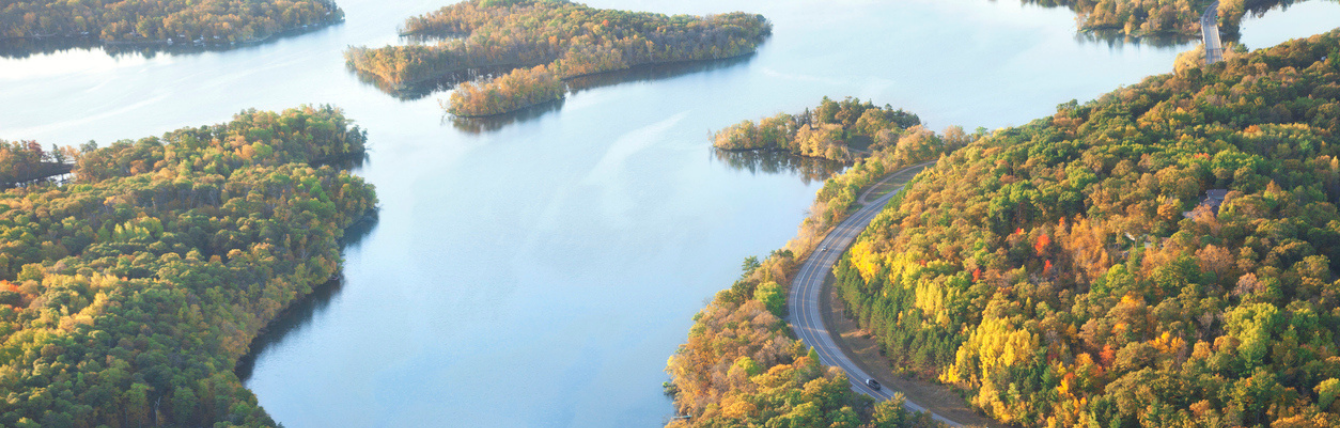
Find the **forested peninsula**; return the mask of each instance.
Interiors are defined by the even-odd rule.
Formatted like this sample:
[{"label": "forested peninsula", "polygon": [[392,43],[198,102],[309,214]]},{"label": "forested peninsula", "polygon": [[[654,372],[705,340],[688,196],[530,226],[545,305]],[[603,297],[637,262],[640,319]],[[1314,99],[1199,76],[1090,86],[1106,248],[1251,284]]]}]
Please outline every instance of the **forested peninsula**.
[{"label": "forested peninsula", "polygon": [[224,45],[259,41],[281,32],[337,22],[343,19],[343,11],[330,0],[138,0],[118,1],[100,0],[62,1],[40,0],[19,0],[0,3],[0,41],[7,39],[93,38],[104,44],[157,45]]},{"label": "forested peninsula", "polygon": [[377,202],[373,187],[357,177],[324,163],[364,154],[366,134],[332,107],[304,107],[279,113],[249,110],[236,115],[230,123],[177,130],[158,137],[121,141],[100,149],[90,142],[74,154],[73,182],[62,185],[38,182],[0,193],[0,370],[0,424],[7,427],[276,426],[232,371],[252,340],[283,309],[338,273],[341,259],[339,241],[345,228],[371,212]]},{"label": "forested peninsula", "polygon": [[[759,426],[819,426],[839,428],[874,427],[938,427],[929,414],[909,412],[898,399],[875,404],[870,398],[851,391],[846,375],[836,368],[822,366],[817,355],[796,338],[784,319],[788,287],[801,261],[809,256],[823,236],[851,212],[861,190],[897,169],[934,159],[968,143],[974,137],[953,126],[940,135],[913,124],[918,123],[915,115],[850,99],[838,103],[825,98],[819,107],[804,115],[817,124],[870,123],[859,132],[882,134],[881,142],[871,146],[872,154],[857,159],[852,167],[826,181],[795,238],[759,262],[754,256],[744,261],[742,277],[729,288],[718,293],[708,306],[696,315],[687,340],[670,359],[666,369],[672,380],[665,385],[682,417],[669,422],[668,427]],[[794,146],[794,135],[773,140],[786,147]],[[786,118],[780,123],[791,123],[797,117],[781,115],[773,118]],[[736,125],[734,133],[749,126]],[[717,142],[725,130],[712,139]],[[894,117],[886,121],[874,119]]]},{"label": "forested peninsula", "polygon": [[[1024,2],[1050,7],[1059,6],[1066,7],[1079,14],[1080,28],[1085,31],[1111,32],[1131,36],[1166,35],[1199,36],[1201,31],[1200,20],[1202,14],[1216,0],[1162,0],[1158,1],[1138,0],[1020,0]],[[1238,33],[1241,20],[1248,12],[1262,13],[1276,6],[1293,4],[1298,0],[1219,0],[1218,19],[1220,31],[1234,36]]]},{"label": "forested peninsula", "polygon": [[[714,133],[711,139],[715,148],[733,151],[778,150],[801,156],[828,159],[843,162],[852,162],[857,158],[883,147],[896,147],[908,129],[920,125],[920,119],[915,115],[887,105],[881,108],[868,101],[862,103],[859,99],[847,98],[839,102],[824,97],[818,107],[795,115],[783,113],[757,121],[747,120]],[[904,148],[903,158],[919,156],[907,150],[920,150],[924,148]],[[919,128],[909,133],[914,134],[921,132]]]},{"label": "forested peninsula", "polygon": [[487,82],[463,82],[450,94],[449,103],[442,105],[448,112],[458,117],[475,117],[486,116],[513,111],[543,103],[562,99],[566,92],[566,87],[562,80],[549,71],[544,65],[531,68],[521,67]]},{"label": "forested peninsula", "polygon": [[1148,426],[1171,427],[1214,426],[1340,427],[1340,279],[1340,215],[1336,206],[1340,193],[1340,32],[1331,32],[1173,74],[1157,75],[1089,102],[1061,104],[1054,115],[994,133],[950,154],[917,178],[864,232],[836,268],[837,291],[862,326],[873,332],[894,366],[907,374],[940,381],[968,392],[972,403],[1001,422],[1018,426]]},{"label": "forested peninsula", "polygon": [[389,91],[399,91],[414,83],[457,76],[462,80],[521,67],[546,66],[543,70],[502,75],[511,82],[495,81],[482,83],[482,89],[452,97],[449,108],[464,115],[481,116],[506,112],[551,99],[553,80],[626,69],[639,65],[729,58],[752,53],[771,32],[771,25],[763,16],[742,13],[702,16],[677,15],[598,9],[564,0],[468,0],[406,21],[401,34],[428,39],[442,39],[434,44],[416,44],[378,48],[352,47],[344,53],[349,66],[361,76]]}]

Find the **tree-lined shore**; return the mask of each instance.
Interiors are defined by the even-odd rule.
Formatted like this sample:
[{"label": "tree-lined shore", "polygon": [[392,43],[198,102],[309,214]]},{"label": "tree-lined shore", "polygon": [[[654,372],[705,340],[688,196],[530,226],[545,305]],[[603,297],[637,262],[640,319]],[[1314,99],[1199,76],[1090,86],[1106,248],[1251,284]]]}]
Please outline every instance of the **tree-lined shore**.
[{"label": "tree-lined shore", "polygon": [[[729,288],[718,293],[705,309],[696,314],[687,340],[670,359],[666,370],[672,378],[665,386],[682,418],[670,422],[669,427],[755,426],[908,427],[939,427],[929,414],[908,411],[899,398],[879,403],[851,390],[847,376],[838,368],[822,366],[817,354],[800,341],[785,320],[788,289],[801,262],[813,252],[818,242],[852,212],[860,192],[894,171],[937,158],[965,144],[972,138],[953,126],[942,135],[923,129],[913,114],[852,99],[836,102],[824,97],[819,106],[803,116],[841,128],[843,121],[864,131],[880,134],[885,143],[871,146],[872,153],[860,157],[853,166],[825,181],[797,234],[786,246],[761,259],[750,257],[744,263],[742,276]],[[714,134],[713,141],[729,141],[758,150],[772,145],[757,144],[750,129],[763,133],[748,121]],[[763,120],[777,119],[777,131],[796,120],[786,114]],[[768,136],[785,145],[791,132]]]},{"label": "tree-lined shore", "polygon": [[95,0],[62,2],[25,0],[7,2],[0,6],[0,41],[19,39],[27,40],[92,38],[103,44],[118,45],[197,45],[208,46],[255,42],[283,32],[330,24],[343,20],[344,13],[332,0],[205,0],[201,1],[169,0],[153,1],[141,0],[119,1]]},{"label": "tree-lined shore", "polygon": [[[449,109],[476,116],[507,112],[533,104],[516,100],[547,99],[554,91],[550,81],[626,69],[642,65],[730,58],[752,53],[771,32],[771,24],[761,16],[738,12],[704,16],[674,15],[595,8],[563,0],[469,0],[406,21],[401,33],[423,39],[438,39],[436,43],[387,46],[381,48],[351,47],[344,54],[349,66],[361,76],[394,93],[414,83],[463,75],[462,81],[481,75],[498,77],[486,78],[478,90],[451,97]],[[516,67],[529,69],[507,74]],[[504,78],[524,84],[509,84]],[[535,66],[544,66],[543,71],[535,71]]]},{"label": "tree-lined shore", "polygon": [[372,211],[377,200],[372,186],[347,172],[320,163],[365,153],[366,134],[333,107],[304,107],[279,113],[247,110],[225,124],[180,129],[159,137],[117,142],[101,149],[90,143],[75,153],[74,181],[66,184],[38,183],[0,193],[0,312],[0,394],[9,397],[0,414],[0,425],[19,427],[172,426],[265,427],[276,426],[232,371],[254,337],[282,310],[340,272],[340,239],[345,228]]},{"label": "tree-lined shore", "polygon": [[1170,74],[1153,76],[1089,102],[1061,104],[1055,114],[1019,127],[999,130],[949,155],[919,177],[872,225],[844,258],[837,271],[839,293],[862,326],[872,332],[897,371],[962,388],[975,406],[1003,423],[1022,426],[1335,426],[1340,424],[1340,362],[1334,340],[1340,336],[1337,265],[1340,260],[1340,154],[1334,140],[1340,128],[1340,35],[1333,32]]}]

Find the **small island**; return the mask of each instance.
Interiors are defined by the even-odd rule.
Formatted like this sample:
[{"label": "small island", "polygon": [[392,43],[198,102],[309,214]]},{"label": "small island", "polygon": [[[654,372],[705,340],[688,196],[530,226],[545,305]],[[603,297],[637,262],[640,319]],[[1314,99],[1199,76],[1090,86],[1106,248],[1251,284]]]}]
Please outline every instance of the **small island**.
[{"label": "small island", "polygon": [[[435,44],[416,44],[378,48],[352,47],[344,53],[349,66],[365,79],[392,93],[402,91],[414,84],[436,79],[469,80],[482,75],[485,81],[453,97],[447,109],[473,116],[503,113],[562,96],[563,89],[554,87],[562,79],[626,69],[637,66],[677,62],[726,59],[752,53],[771,32],[771,25],[764,17],[740,12],[703,16],[675,15],[600,9],[562,0],[470,0],[407,20],[401,34],[421,39],[441,39]],[[507,73],[523,67],[529,70]]]},{"label": "small island", "polygon": [[[257,334],[287,307],[340,272],[340,240],[346,228],[373,212],[377,200],[373,186],[346,171],[324,164],[364,153],[366,134],[332,107],[304,107],[280,112],[245,110],[229,123],[180,129],[158,137],[121,141],[102,148],[90,142],[73,153],[73,181],[62,185],[40,182],[0,192],[0,287],[0,395],[10,397],[0,411],[0,427],[174,426],[181,427],[277,427],[232,370]],[[29,164],[43,162],[35,143],[21,145]]]},{"label": "small island", "polygon": [[849,97],[840,102],[824,97],[819,106],[812,110],[808,109],[799,114],[780,113],[757,121],[746,120],[717,132],[711,137],[715,148],[731,151],[778,150],[801,156],[820,158],[850,163],[860,156],[890,145],[896,145],[908,129],[920,125],[920,120],[916,115],[888,106],[878,107],[869,101],[863,102]]},{"label": "small island", "polygon": [[280,33],[325,25],[341,21],[345,13],[331,0],[209,0],[199,1],[177,0],[106,2],[100,0],[71,2],[19,0],[5,2],[0,8],[0,41],[36,41],[54,39],[74,40],[91,39],[103,45],[162,45],[215,46],[258,42]]},{"label": "small island", "polygon": [[533,68],[518,68],[493,80],[479,83],[465,82],[458,86],[451,94],[449,104],[442,106],[449,112],[458,117],[477,117],[490,116],[513,111],[563,98],[566,90],[564,83],[544,66],[537,66]]}]

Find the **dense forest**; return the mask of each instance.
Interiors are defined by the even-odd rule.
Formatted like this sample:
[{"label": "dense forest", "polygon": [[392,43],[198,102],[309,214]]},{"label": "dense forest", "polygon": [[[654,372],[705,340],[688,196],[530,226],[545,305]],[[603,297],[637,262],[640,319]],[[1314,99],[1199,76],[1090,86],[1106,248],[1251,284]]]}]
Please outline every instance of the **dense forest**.
[{"label": "dense forest", "polygon": [[839,102],[824,97],[819,106],[795,115],[783,113],[754,122],[747,120],[719,131],[712,136],[714,147],[724,150],[781,150],[801,156],[822,158],[843,162],[852,162],[859,156],[852,151],[868,152],[867,147],[893,146],[905,130],[921,124],[917,116],[889,106],[877,107],[870,101],[863,103],[858,99],[847,98]]},{"label": "dense forest", "polygon": [[736,12],[702,17],[600,9],[562,0],[470,0],[448,6],[428,14],[408,19],[403,29],[404,34],[422,38],[442,38],[435,44],[417,44],[377,48],[351,47],[345,54],[348,65],[364,77],[389,90],[401,90],[408,84],[456,75],[474,76],[519,67],[546,65],[549,73],[560,79],[630,68],[637,65],[727,58],[752,53],[771,31],[771,24],[761,16]]},{"label": "dense forest", "polygon": [[677,411],[687,418],[671,421],[670,427],[748,426],[831,427],[938,427],[929,414],[907,412],[900,398],[872,405],[870,398],[851,391],[846,375],[836,368],[822,366],[813,351],[798,340],[784,321],[789,284],[798,267],[824,235],[851,212],[859,192],[895,170],[942,156],[974,138],[953,126],[940,136],[921,127],[915,115],[889,108],[880,109],[850,98],[838,103],[825,98],[818,108],[801,116],[814,117],[814,124],[870,123],[875,117],[889,118],[864,130],[884,130],[884,142],[872,145],[873,155],[857,160],[851,168],[826,180],[797,235],[785,248],[773,252],[761,262],[752,256],[744,262],[743,275],[729,289],[719,292],[707,307],[696,315],[687,340],[670,359],[666,371],[672,376],[665,389],[674,397]]},{"label": "dense forest", "polygon": [[564,83],[542,65],[531,68],[518,68],[493,80],[481,83],[465,82],[458,86],[451,94],[449,104],[444,106],[450,113],[458,117],[474,117],[494,115],[512,111],[563,98],[566,91]]},{"label": "dense forest", "polygon": [[746,260],[742,277],[729,289],[721,291],[707,307],[696,315],[688,339],[670,359],[666,370],[673,379],[666,384],[667,393],[674,395],[677,411],[686,417],[673,419],[667,426],[674,428],[740,426],[777,427],[875,428],[938,427],[928,413],[910,412],[904,406],[901,397],[875,404],[871,398],[851,391],[847,377],[839,368],[822,366],[816,352],[799,341],[782,318],[786,309],[786,285],[796,266],[791,251],[784,250],[775,252],[760,264],[754,257]]},{"label": "dense forest", "polygon": [[343,12],[330,0],[136,0],[120,1],[98,0],[63,1],[44,0],[20,1],[0,3],[0,40],[6,38],[93,37],[105,43],[166,43],[215,45],[256,41],[283,31],[336,22],[343,18]]},{"label": "dense forest", "polygon": [[244,111],[227,124],[184,129],[136,141],[120,141],[102,149],[88,143],[78,151],[72,184],[36,184],[0,193],[0,369],[0,425],[10,427],[275,426],[232,370],[258,332],[288,305],[337,274],[341,257],[338,242],[345,228],[371,211],[377,201],[372,186],[342,170],[317,164],[333,159],[363,154],[366,135],[332,107],[305,107],[278,112]]},{"label": "dense forest", "polygon": [[886,208],[846,254],[836,270],[837,291],[859,322],[877,337],[893,366],[911,375],[937,379],[970,393],[970,401],[998,420],[1016,426],[1248,426],[1305,427],[1340,426],[1340,282],[1335,275],[1340,264],[1340,145],[1340,32],[1331,32],[1173,74],[1153,76],[1089,102],[1061,104],[1053,115],[1019,127],[999,130],[950,154],[920,176]]},{"label": "dense forest", "polygon": [[[1045,6],[1064,6],[1080,14],[1080,25],[1083,30],[1108,31],[1134,36],[1165,34],[1174,34],[1188,36],[1200,36],[1200,16],[1216,0],[1021,0],[1026,3],[1033,3]],[[1292,4],[1298,0],[1219,0],[1218,17],[1221,32],[1233,35],[1238,33],[1240,21],[1248,12],[1262,13],[1275,6]]]}]

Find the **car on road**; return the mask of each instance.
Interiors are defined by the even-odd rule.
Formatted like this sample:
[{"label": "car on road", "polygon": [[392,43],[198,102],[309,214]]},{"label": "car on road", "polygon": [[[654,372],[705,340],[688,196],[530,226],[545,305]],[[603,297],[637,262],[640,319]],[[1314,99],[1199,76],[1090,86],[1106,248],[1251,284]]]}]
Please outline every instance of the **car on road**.
[{"label": "car on road", "polygon": [[866,380],[866,385],[873,389],[877,391],[881,390],[881,385],[875,380],[871,378]]}]

